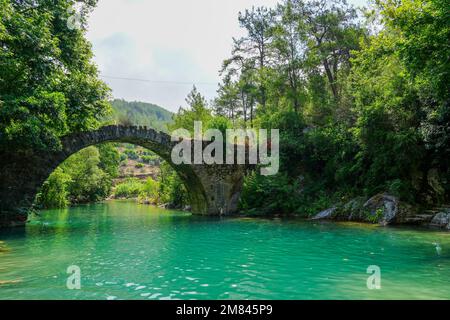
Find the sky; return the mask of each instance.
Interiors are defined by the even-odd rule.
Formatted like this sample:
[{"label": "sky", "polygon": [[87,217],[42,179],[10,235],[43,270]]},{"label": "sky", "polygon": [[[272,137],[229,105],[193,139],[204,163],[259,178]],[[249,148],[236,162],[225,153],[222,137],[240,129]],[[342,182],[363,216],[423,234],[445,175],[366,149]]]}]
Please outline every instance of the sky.
[{"label": "sky", "polygon": [[[244,35],[244,31],[239,26],[237,13],[253,6],[274,7],[278,1],[274,0],[100,0],[89,18],[87,37],[93,46],[94,60],[98,66],[101,78],[111,87],[113,98],[122,98],[129,101],[143,101],[157,104],[175,113],[180,106],[185,106],[185,98],[194,84],[209,101],[216,96],[217,85],[220,81],[219,73],[223,60],[229,57],[232,49],[232,38]],[[356,5],[364,5],[366,0],[350,0],[349,2]]]}]

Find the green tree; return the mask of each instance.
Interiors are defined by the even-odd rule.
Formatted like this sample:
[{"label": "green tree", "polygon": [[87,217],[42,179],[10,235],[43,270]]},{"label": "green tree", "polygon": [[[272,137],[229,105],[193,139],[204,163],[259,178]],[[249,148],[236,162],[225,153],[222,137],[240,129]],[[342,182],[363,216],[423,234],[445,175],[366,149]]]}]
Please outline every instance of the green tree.
[{"label": "green tree", "polygon": [[273,27],[275,13],[271,10],[264,7],[252,7],[252,9],[240,12],[238,18],[240,25],[246,32],[246,36],[234,40],[233,58],[230,60],[233,61],[239,60],[243,58],[250,61],[255,68],[258,81],[258,100],[264,109],[266,102],[266,89],[264,83],[264,69],[268,67],[270,55],[269,47],[272,40],[271,28]]},{"label": "green tree", "polygon": [[88,147],[73,155],[66,160],[62,165],[64,171],[70,174],[71,178],[71,182],[69,185],[70,203],[80,203],[95,202],[103,199],[108,196],[111,188],[111,178],[99,167],[100,161],[100,153],[96,147]]},{"label": "green tree", "polygon": [[240,105],[241,99],[239,99],[239,90],[238,83],[234,82],[233,83],[229,77],[224,80],[224,83],[220,85],[218,91],[217,90],[218,96],[214,102],[214,110],[217,115],[225,116],[232,120],[233,124],[240,118],[243,110],[242,106]]},{"label": "green tree", "polygon": [[159,188],[159,198],[162,203],[167,203],[175,207],[181,208],[188,203],[188,199],[187,192],[181,180],[177,174],[173,169],[167,162],[163,162],[160,167]]},{"label": "green tree", "polygon": [[49,208],[62,208],[66,207],[70,204],[69,199],[69,195],[68,186],[71,181],[70,175],[64,172],[61,168],[57,168],[44,183],[41,189],[36,198],[36,202],[40,207]]},{"label": "green tree", "polygon": [[116,178],[119,174],[120,159],[120,155],[115,144],[107,143],[96,146],[99,151],[100,158],[99,167],[101,169],[111,178]]},{"label": "green tree", "polygon": [[277,60],[276,67],[278,72],[282,80],[281,90],[291,103],[295,111],[298,112],[302,103],[302,98],[304,99],[305,92],[304,70],[306,58],[307,44],[307,38],[305,30],[305,23],[299,14],[295,9],[296,4],[290,0],[278,5],[277,12],[279,17],[275,26],[272,31],[273,39],[272,47]]},{"label": "green tree", "polygon": [[177,114],[175,115],[173,124],[169,125],[169,129],[174,130],[179,128],[183,128],[191,132],[195,131],[194,130],[194,121],[202,121],[204,129],[212,117],[211,110],[207,108],[207,104],[206,100],[197,89],[195,85],[188,95],[186,101],[188,108],[180,108]]},{"label": "green tree", "polygon": [[91,0],[82,1],[83,9],[80,28],[70,28],[68,22],[73,16],[75,1],[62,0],[15,1],[9,0],[0,0],[0,147],[14,150],[20,148],[32,148],[45,150],[59,148],[59,137],[70,132],[81,131],[97,127],[103,117],[109,110],[108,98],[109,90],[103,82],[99,80],[97,68],[92,62],[91,46],[85,38],[85,25],[88,13],[94,6],[97,1]]},{"label": "green tree", "polygon": [[[450,166],[448,160],[450,156],[450,93],[449,86],[450,60],[448,55],[450,34],[449,4],[447,0],[406,0],[399,3],[394,1],[379,1],[380,6],[387,29],[397,33],[395,41],[396,54],[405,67],[405,72],[410,88],[416,92],[418,97],[417,110],[420,126],[419,130],[426,147],[425,159],[421,169],[424,174],[422,181],[427,180],[427,172],[432,169],[437,170],[440,177],[440,184],[444,186],[444,191],[439,192],[440,187],[434,190],[435,194],[442,193],[438,197],[442,202],[445,195],[450,195]],[[423,182],[422,187],[427,186]]]}]

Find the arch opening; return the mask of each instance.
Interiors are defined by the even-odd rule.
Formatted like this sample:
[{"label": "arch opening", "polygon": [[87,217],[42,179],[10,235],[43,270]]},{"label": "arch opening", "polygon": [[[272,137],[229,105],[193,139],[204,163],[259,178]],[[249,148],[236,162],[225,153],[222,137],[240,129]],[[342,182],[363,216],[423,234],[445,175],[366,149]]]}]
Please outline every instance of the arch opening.
[{"label": "arch opening", "polygon": [[62,157],[58,157],[58,161],[54,161],[48,169],[48,174],[45,178],[41,177],[40,185],[42,185],[54,171],[67,159],[81,151],[91,146],[96,146],[107,143],[124,143],[141,147],[154,153],[169,164],[172,169],[174,170],[186,189],[190,205],[195,213],[206,213],[207,209],[207,199],[205,190],[199,178],[191,166],[185,165],[176,165],[172,162],[170,157],[171,151],[171,144],[164,144],[168,141],[164,139],[160,139],[159,135],[155,136],[155,139],[143,139],[137,134],[123,135],[119,134],[119,136],[113,137],[101,134],[99,138],[91,137],[91,139],[81,139],[81,143],[76,147],[72,144],[70,149],[63,152]]},{"label": "arch opening", "polygon": [[[122,140],[119,145],[115,142],[105,142],[89,146],[74,153],[60,163],[49,168],[49,176],[45,177],[38,191],[37,196],[33,204],[33,208],[42,209],[63,207],[73,204],[79,204],[100,201],[110,197],[123,198],[134,198],[139,197],[141,201],[155,205],[166,204],[174,205],[170,208],[182,209],[187,205],[194,208],[194,212],[206,212],[206,197],[204,189],[199,179],[189,166],[185,167],[177,166],[153,151],[141,145],[133,144],[131,140],[127,140],[126,145]],[[117,171],[114,175],[110,175],[102,158],[105,154],[103,150],[114,150],[117,154],[116,162],[109,168]],[[158,156],[155,165],[144,164],[142,158],[149,154],[147,150],[154,156]],[[150,179],[158,184],[152,192],[143,189]],[[114,188],[122,188],[122,194],[116,194]],[[124,156],[126,160],[120,161],[120,155]],[[177,186],[181,184],[185,187],[180,190]],[[130,158],[124,155],[131,151]],[[173,187],[181,192],[174,193]],[[174,183],[173,175],[178,176]],[[160,183],[167,183],[161,187],[160,187]],[[103,146],[111,144],[108,148]],[[169,166],[172,170],[168,171]]]}]

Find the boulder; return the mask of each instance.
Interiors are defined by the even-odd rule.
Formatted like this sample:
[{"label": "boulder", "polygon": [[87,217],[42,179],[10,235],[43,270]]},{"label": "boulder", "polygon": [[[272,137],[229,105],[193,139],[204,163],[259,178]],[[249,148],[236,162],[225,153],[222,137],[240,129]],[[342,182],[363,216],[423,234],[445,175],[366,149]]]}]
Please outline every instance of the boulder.
[{"label": "boulder", "polygon": [[385,193],[381,193],[374,196],[368,200],[362,207],[368,212],[368,220],[373,222],[377,222],[383,225],[387,225],[396,222],[397,216],[399,212],[399,200],[394,196]]},{"label": "boulder", "polygon": [[377,223],[383,225],[394,224],[392,223],[401,224],[409,223],[410,217],[417,217],[416,212],[417,210],[407,203],[399,201],[398,197],[385,193],[381,193],[372,197],[366,201],[367,198],[361,197],[357,197],[343,204],[341,203],[320,212],[311,218],[311,220],[330,219],[341,221],[355,221]]},{"label": "boulder", "polygon": [[333,208],[329,208],[320,212],[310,219],[313,220],[330,219],[334,218],[333,217],[333,214],[336,210],[337,208],[335,207],[331,207]]},{"label": "boulder", "polygon": [[358,221],[363,220],[363,206],[366,202],[366,198],[362,197],[358,197],[351,200],[344,204],[340,210],[341,212],[340,217],[341,215],[344,220],[354,221]]},{"label": "boulder", "polygon": [[444,212],[440,212],[435,215],[430,223],[430,227],[445,228],[450,229],[450,210],[448,210]]}]

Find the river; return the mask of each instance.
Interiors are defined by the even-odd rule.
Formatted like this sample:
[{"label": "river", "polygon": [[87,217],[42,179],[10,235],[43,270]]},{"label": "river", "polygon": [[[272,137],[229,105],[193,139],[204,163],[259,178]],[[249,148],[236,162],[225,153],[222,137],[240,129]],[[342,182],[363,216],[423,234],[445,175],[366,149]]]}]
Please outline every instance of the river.
[{"label": "river", "polygon": [[[165,210],[128,201],[111,201],[105,203],[86,205],[60,210],[48,210],[33,218],[26,228],[0,231],[0,284],[0,299],[400,299],[435,299],[450,298],[450,233],[402,228],[388,228],[359,224],[321,223],[291,219],[217,218],[200,217],[181,212]],[[377,265],[381,272],[381,290],[367,288],[367,267]],[[79,266],[81,286],[80,290],[69,290],[66,285],[69,266]]]}]

